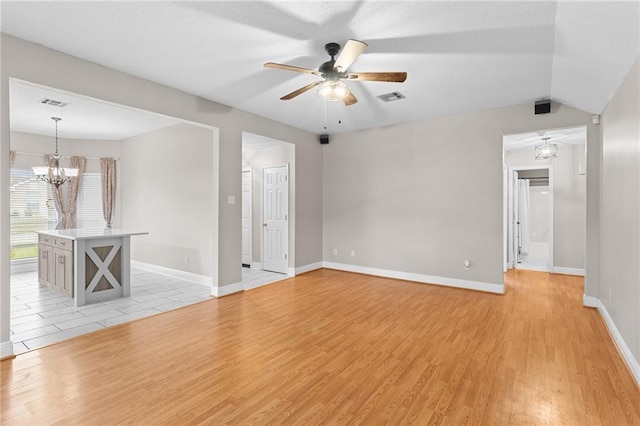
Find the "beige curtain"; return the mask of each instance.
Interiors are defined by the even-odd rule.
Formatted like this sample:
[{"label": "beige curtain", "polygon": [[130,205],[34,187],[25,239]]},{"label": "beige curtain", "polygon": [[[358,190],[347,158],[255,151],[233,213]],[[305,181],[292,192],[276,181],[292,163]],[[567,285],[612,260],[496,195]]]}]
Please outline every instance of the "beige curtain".
[{"label": "beige curtain", "polygon": [[107,228],[112,228],[112,213],[114,209],[115,198],[116,170],[116,160],[113,158],[100,158],[101,172],[102,196],[103,214]]},{"label": "beige curtain", "polygon": [[[65,229],[63,225],[64,219],[62,189],[61,187],[56,188],[53,184],[50,188],[52,192],[52,196],[54,204],[56,211],[56,215],[57,219],[55,229]],[[54,161],[53,156],[49,154],[44,154],[45,162],[49,167],[53,167]]]},{"label": "beige curtain", "polygon": [[72,156],[70,159],[70,167],[79,169],[77,177],[72,177],[69,183],[68,189],[67,208],[65,213],[66,217],[65,229],[76,228],[76,218],[77,200],[81,178],[85,169],[86,158],[79,156]]},{"label": "beige curtain", "polygon": [[[53,185],[51,185],[52,194],[57,214],[57,220],[55,229],[68,229],[75,228],[76,222],[77,195],[78,195],[80,181],[84,171],[86,161],[85,157],[77,157],[75,156],[70,158],[70,167],[79,169],[77,177],[72,177],[68,185],[66,201],[63,196],[63,192],[64,184],[57,188]],[[53,155],[45,155],[45,160],[51,168],[53,165]]]},{"label": "beige curtain", "polygon": [[11,169],[15,160],[16,155],[16,151],[12,151],[11,149],[9,157],[9,166]]}]

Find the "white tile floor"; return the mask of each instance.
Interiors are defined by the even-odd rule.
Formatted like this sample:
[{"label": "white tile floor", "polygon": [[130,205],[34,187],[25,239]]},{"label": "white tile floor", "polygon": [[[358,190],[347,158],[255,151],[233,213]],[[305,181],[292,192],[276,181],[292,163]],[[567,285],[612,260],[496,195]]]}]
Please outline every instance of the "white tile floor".
[{"label": "white tile floor", "polygon": [[525,255],[521,255],[521,262],[517,265],[517,269],[521,269],[541,271],[548,271],[549,247],[549,243],[541,242],[530,242],[529,253]]},{"label": "white tile floor", "polygon": [[[197,284],[138,269],[132,267],[131,278],[131,297],[91,304],[76,308],[72,300],[56,290],[39,285],[36,272],[19,273],[11,275],[11,316],[10,333],[16,354],[39,348],[76,336],[125,322],[131,321],[202,301],[210,297],[211,291],[209,286]],[[243,268],[243,283],[247,289],[290,278],[286,275]]]}]

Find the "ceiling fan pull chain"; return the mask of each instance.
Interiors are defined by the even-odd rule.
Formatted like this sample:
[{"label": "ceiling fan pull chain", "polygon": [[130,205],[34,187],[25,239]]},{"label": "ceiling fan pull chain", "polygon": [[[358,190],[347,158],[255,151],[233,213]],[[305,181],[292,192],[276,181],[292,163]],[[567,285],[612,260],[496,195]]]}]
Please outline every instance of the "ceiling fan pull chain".
[{"label": "ceiling fan pull chain", "polygon": [[338,102],[339,113],[338,116],[338,124],[341,124],[341,116],[342,110],[341,106],[342,108],[341,102]]},{"label": "ceiling fan pull chain", "polygon": [[327,101],[325,98],[323,102],[324,120],[324,130],[328,129],[327,128]]}]

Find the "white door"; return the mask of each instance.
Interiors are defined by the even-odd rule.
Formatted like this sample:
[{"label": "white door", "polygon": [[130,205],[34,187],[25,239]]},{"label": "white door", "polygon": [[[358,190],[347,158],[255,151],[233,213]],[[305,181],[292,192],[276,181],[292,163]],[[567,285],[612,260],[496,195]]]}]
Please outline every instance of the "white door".
[{"label": "white door", "polygon": [[287,273],[288,267],[288,165],[264,168],[263,173],[263,244],[262,269],[264,270],[282,273]]},{"label": "white door", "polygon": [[252,190],[252,173],[250,169],[242,171],[242,264],[250,267],[252,260]]}]

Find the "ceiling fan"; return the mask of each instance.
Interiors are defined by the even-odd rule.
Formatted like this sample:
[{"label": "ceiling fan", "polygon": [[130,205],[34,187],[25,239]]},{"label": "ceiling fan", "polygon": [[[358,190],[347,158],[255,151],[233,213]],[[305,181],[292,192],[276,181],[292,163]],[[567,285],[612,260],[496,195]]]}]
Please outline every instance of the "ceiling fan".
[{"label": "ceiling fan", "polygon": [[332,59],[321,64],[317,71],[311,69],[271,62],[263,64],[267,68],[280,69],[302,73],[312,74],[323,78],[300,88],[280,98],[282,100],[289,100],[315,87],[320,86],[318,94],[326,100],[335,101],[341,101],[347,106],[355,104],[358,100],[348,87],[342,80],[363,81],[395,82],[402,83],[407,79],[407,72],[349,72],[349,68],[369,45],[361,41],[350,39],[340,53],[341,46],[337,43],[332,42],[325,45],[325,50]]}]

